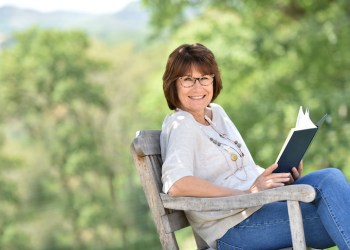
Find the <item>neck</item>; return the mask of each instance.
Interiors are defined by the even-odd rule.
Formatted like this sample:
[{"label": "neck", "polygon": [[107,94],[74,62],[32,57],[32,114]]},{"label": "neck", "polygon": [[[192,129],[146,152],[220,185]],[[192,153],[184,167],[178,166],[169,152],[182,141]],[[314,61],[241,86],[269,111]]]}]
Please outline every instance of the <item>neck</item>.
[{"label": "neck", "polygon": [[193,112],[192,114],[196,121],[204,125],[210,125],[209,121],[204,117],[206,116],[210,118],[208,119],[212,119],[212,114],[210,109],[205,108],[204,111],[204,112],[194,114]]},{"label": "neck", "polygon": [[[210,125],[208,121],[205,119],[205,115],[207,115],[210,119],[212,118],[212,114],[210,109],[204,108],[202,112],[194,112],[186,111],[190,113],[191,113],[195,120],[200,123],[204,125]],[[183,109],[181,109],[185,111],[187,110]]]},{"label": "neck", "polygon": [[207,125],[207,123],[204,117],[205,113],[206,112],[202,112],[198,113],[191,113],[195,120],[200,123],[204,125]]}]

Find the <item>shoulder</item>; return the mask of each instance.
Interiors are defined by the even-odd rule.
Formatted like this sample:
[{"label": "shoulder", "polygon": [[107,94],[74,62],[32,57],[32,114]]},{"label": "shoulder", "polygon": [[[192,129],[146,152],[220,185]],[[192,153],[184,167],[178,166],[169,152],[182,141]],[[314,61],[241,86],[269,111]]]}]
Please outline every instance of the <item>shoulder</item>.
[{"label": "shoulder", "polygon": [[180,110],[166,116],[163,122],[162,128],[163,127],[174,127],[185,126],[191,126],[195,124],[196,122],[194,118],[190,113]]},{"label": "shoulder", "polygon": [[183,154],[183,150],[188,153],[193,151],[197,147],[196,144],[200,140],[201,134],[201,130],[198,124],[190,113],[182,111],[178,111],[173,114],[167,116],[164,121],[162,127],[160,138],[160,143],[162,155],[164,161],[167,154],[168,156],[171,151],[173,155],[179,152],[179,149]]},{"label": "shoulder", "polygon": [[210,105],[213,111],[213,120],[215,120],[217,124],[220,124],[224,126],[230,126],[236,130],[238,130],[237,129],[233,121],[228,115],[224,109],[224,108],[219,105],[220,104],[211,103]]},{"label": "shoulder", "polygon": [[211,103],[210,106],[213,111],[213,113],[220,114],[218,115],[224,118],[228,118],[228,116],[226,112],[223,107],[218,104],[214,103]]},{"label": "shoulder", "polygon": [[190,113],[180,110],[181,111],[177,111],[172,114],[168,115],[164,120],[162,127],[162,132],[163,136],[165,134],[169,136],[171,134],[192,134],[198,131],[198,125],[196,121],[192,115]]}]

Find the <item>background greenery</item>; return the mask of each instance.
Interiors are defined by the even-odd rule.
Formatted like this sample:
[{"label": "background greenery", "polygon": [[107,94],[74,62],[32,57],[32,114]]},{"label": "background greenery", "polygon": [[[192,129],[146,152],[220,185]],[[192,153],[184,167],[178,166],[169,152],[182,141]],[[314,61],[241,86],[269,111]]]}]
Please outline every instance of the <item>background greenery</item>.
[{"label": "background greenery", "polygon": [[[142,189],[129,152],[129,146],[138,129],[159,129],[164,117],[169,111],[163,96],[161,79],[168,54],[180,44],[200,42],[210,48],[217,57],[223,78],[224,89],[217,102],[222,105],[241,131],[257,163],[265,167],[273,163],[289,130],[293,126],[300,105],[310,108],[312,120],[316,121],[325,113],[331,114],[304,160],[305,172],[327,167],[338,167],[350,178],[350,156],[348,152],[350,141],[350,70],[350,6],[346,0],[297,0],[251,1],[229,0],[181,1],[143,0],[144,8],[151,16],[150,23],[141,34],[150,34],[146,40],[134,35],[129,39],[113,43],[99,40],[80,30],[65,30],[32,28],[13,34],[13,42],[0,50],[0,249],[161,249]],[[182,249],[195,249],[194,244],[186,231],[180,233]]]}]

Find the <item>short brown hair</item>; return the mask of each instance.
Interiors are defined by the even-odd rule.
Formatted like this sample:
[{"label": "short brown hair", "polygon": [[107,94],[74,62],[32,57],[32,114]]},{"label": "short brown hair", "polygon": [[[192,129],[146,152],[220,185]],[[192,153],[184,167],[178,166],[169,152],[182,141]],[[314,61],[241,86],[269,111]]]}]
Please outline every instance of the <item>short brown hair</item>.
[{"label": "short brown hair", "polygon": [[197,43],[192,45],[186,44],[181,45],[177,48],[170,54],[167,62],[165,71],[163,75],[163,89],[166,100],[170,109],[173,110],[180,107],[180,102],[177,91],[176,86],[176,81],[178,77],[182,76],[187,73],[189,69],[194,66],[198,68],[204,74],[213,74],[215,75],[213,83],[213,96],[211,102],[214,101],[219,94],[222,88],[221,78],[217,63],[214,54],[207,48],[201,44]]}]

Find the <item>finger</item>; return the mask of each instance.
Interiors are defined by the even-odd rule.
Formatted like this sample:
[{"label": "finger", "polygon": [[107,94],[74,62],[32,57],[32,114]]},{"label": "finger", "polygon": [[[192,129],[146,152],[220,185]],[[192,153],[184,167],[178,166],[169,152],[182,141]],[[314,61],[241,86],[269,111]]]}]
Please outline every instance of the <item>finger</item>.
[{"label": "finger", "polygon": [[273,164],[267,168],[265,170],[263,173],[264,176],[270,175],[276,168],[277,170],[278,165],[279,164],[275,163]]},{"label": "finger", "polygon": [[267,185],[268,188],[273,188],[285,186],[287,184],[284,182],[272,182],[268,184]]},{"label": "finger", "polygon": [[291,175],[289,182],[287,184],[289,185],[294,183],[297,178],[292,176]]},{"label": "finger", "polygon": [[298,171],[294,166],[291,171],[290,178],[290,182],[289,180],[288,184],[292,184],[296,181],[294,180],[297,180],[300,176]]},{"label": "finger", "polygon": [[292,169],[292,175],[295,179],[299,178],[300,175],[298,169],[297,170],[294,166]]},{"label": "finger", "polygon": [[299,164],[298,169],[299,173],[301,173],[303,169],[303,162],[302,160]]},{"label": "finger", "polygon": [[291,175],[291,173],[272,173],[270,178],[289,178]]},{"label": "finger", "polygon": [[271,188],[280,186],[284,186],[286,184],[290,182],[290,178],[289,177],[285,177],[283,178],[274,178],[266,179],[265,181],[265,185],[269,188]]},{"label": "finger", "polygon": [[282,178],[276,178],[270,179],[266,182],[269,184],[274,183],[287,183],[292,179],[289,177],[284,177]]}]

